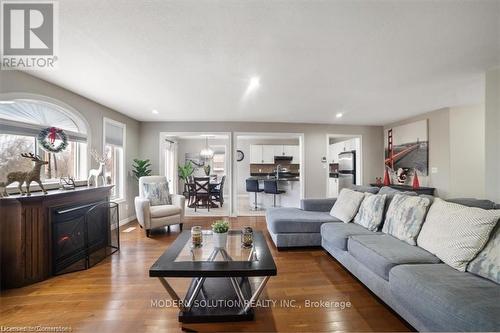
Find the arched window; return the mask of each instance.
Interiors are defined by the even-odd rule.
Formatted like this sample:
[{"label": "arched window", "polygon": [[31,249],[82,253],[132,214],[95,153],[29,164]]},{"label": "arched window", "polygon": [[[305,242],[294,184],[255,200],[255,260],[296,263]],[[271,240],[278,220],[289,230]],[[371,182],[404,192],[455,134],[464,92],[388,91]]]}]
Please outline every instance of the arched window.
[{"label": "arched window", "polygon": [[[0,182],[5,182],[8,173],[15,171],[30,171],[34,164],[28,159],[21,157],[21,153],[32,153],[40,155],[43,159],[50,162],[42,169],[41,178],[45,184],[58,183],[60,177],[72,177],[76,180],[86,179],[87,173],[87,137],[88,129],[85,121],[77,112],[57,101],[32,98],[18,98],[0,101]],[[59,153],[50,153],[43,150],[39,145],[36,138],[40,130],[48,127],[56,127],[64,130],[68,137],[69,144],[65,150]],[[17,183],[12,185],[17,186]]]}]

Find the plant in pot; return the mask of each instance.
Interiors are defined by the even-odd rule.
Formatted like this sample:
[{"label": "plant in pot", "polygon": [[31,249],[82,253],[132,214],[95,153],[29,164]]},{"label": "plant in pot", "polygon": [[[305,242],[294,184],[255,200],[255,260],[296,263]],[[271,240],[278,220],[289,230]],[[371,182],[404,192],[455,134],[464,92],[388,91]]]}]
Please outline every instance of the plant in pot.
[{"label": "plant in pot", "polygon": [[216,220],[212,225],[213,236],[214,240],[214,247],[219,248],[224,248],[226,247],[228,231],[229,229],[229,224],[227,221],[223,220]]},{"label": "plant in pot", "polygon": [[148,168],[151,166],[150,160],[149,159],[143,160],[138,159],[134,159],[133,169],[132,171],[136,179],[139,180],[140,177],[146,176],[150,176],[152,171],[152,170]]},{"label": "plant in pot", "polygon": [[178,168],[178,177],[182,180],[184,181],[184,189],[183,194],[187,199],[189,194],[187,187],[188,179],[194,172],[194,168],[190,160],[183,165],[179,165]]}]

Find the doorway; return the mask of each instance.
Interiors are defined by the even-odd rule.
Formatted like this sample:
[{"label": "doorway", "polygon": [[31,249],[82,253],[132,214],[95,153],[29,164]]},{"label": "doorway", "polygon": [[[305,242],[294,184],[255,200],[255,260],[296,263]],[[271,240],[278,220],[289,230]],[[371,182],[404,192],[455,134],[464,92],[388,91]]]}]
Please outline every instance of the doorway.
[{"label": "doorway", "polygon": [[[231,133],[180,132],[161,132],[160,137],[160,174],[166,176],[170,186],[171,193],[179,194],[186,196],[185,216],[229,216],[232,204],[231,175]],[[196,184],[200,182],[203,177],[209,179],[210,196],[196,196],[197,188]]]},{"label": "doorway", "polygon": [[348,188],[353,185],[363,185],[363,176],[362,172],[363,168],[362,139],[362,135],[331,134],[327,134],[326,140],[327,150],[327,166],[326,170],[328,179],[327,184],[327,196],[332,198],[337,197],[340,192],[343,188]]}]

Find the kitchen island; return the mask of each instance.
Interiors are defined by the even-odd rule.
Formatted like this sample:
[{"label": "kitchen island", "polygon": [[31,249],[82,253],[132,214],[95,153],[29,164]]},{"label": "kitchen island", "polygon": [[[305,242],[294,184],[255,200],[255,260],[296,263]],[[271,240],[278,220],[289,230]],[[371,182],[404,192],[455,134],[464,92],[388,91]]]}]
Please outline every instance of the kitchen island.
[{"label": "kitchen island", "polygon": [[[253,175],[247,179],[259,180],[259,188],[264,189],[264,180],[276,180],[278,183],[278,189],[286,192],[284,193],[276,195],[276,207],[293,207],[300,208],[300,179],[298,176],[277,178],[275,176],[265,175]],[[257,195],[257,206],[262,209],[273,208],[273,195],[263,192],[259,192]],[[254,195],[249,195],[249,203],[250,207],[254,207]]]}]

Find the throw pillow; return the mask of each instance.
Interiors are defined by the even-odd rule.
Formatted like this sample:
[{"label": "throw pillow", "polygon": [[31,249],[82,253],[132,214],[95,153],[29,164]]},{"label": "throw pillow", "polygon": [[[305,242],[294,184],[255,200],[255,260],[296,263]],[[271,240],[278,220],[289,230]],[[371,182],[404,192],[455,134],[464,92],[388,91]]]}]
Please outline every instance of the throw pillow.
[{"label": "throw pillow", "polygon": [[491,280],[499,284],[500,284],[500,223],[497,221],[497,227],[492,233],[492,235],[483,250],[471,261],[467,267],[467,271],[474,274],[478,275]]},{"label": "throw pillow", "polygon": [[395,237],[411,245],[416,245],[416,239],[419,233],[430,203],[430,199],[417,196],[410,196],[403,194],[395,194],[388,209],[382,231]]},{"label": "throw pillow", "polygon": [[500,210],[485,210],[480,208],[468,207],[459,204],[447,202],[437,197],[430,209],[417,241],[419,246],[435,255],[448,265],[460,271],[465,271],[467,265],[478,253],[484,246],[488,240],[490,234],[500,217]]},{"label": "throw pillow", "polygon": [[167,182],[160,182],[158,183],[143,183],[143,190],[145,198],[149,199],[151,206],[166,205],[171,205],[171,199],[169,193],[169,188]]},{"label": "throw pillow", "polygon": [[330,215],[335,217],[344,222],[344,223],[348,223],[352,221],[358,211],[360,205],[364,198],[364,193],[358,192],[348,189],[343,188],[341,191],[335,203],[330,212]]},{"label": "throw pillow", "polygon": [[376,231],[381,223],[383,218],[386,195],[376,195],[366,192],[365,197],[361,204],[358,212],[354,219],[354,223],[358,224],[366,228],[371,231]]}]

